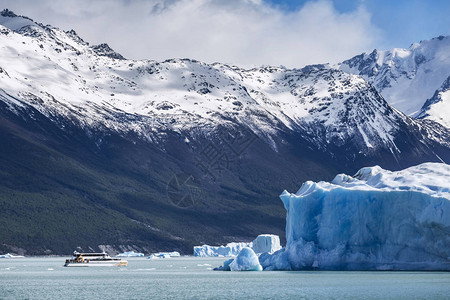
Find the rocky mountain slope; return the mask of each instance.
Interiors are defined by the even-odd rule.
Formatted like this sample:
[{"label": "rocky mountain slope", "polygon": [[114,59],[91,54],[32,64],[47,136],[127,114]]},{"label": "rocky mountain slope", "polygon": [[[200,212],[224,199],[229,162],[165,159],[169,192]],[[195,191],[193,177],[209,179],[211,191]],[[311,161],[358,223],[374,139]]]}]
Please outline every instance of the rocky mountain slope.
[{"label": "rocky mountain slope", "polygon": [[431,110],[429,106],[425,104],[426,100],[431,98],[447,79],[450,75],[450,37],[442,36],[412,44],[408,49],[397,48],[390,50],[380,51],[375,49],[370,53],[364,53],[347,60],[340,64],[339,69],[349,73],[360,75],[376,88],[390,104],[407,115],[415,117],[420,115],[448,127],[450,120],[449,114],[444,114],[435,109]]},{"label": "rocky mountain slope", "polygon": [[448,129],[432,121],[412,119],[389,105],[373,86],[362,77],[327,66],[309,66],[302,69],[287,69],[279,67],[264,67],[247,70],[218,63],[210,65],[188,59],[173,59],[162,62],[128,60],[105,44],[92,47],[74,32],[43,25],[5,10],[0,17],[0,127],[0,159],[3,167],[0,173],[0,203],[5,209],[0,212],[3,231],[0,235],[0,248],[7,250],[20,248],[32,253],[68,253],[78,246],[84,249],[102,247],[119,250],[178,250],[188,254],[195,244],[252,240],[257,234],[270,232],[283,236],[284,214],[277,197],[281,190],[295,186],[300,181],[329,179],[337,172],[353,172],[363,166],[378,164],[385,168],[396,169],[427,161],[450,162],[450,134]]},{"label": "rocky mountain slope", "polygon": [[417,118],[425,119],[429,119],[437,122],[449,128],[450,128],[450,119],[449,115],[450,111],[450,75],[444,82],[441,87],[437,90],[431,98],[426,101],[421,110]]}]

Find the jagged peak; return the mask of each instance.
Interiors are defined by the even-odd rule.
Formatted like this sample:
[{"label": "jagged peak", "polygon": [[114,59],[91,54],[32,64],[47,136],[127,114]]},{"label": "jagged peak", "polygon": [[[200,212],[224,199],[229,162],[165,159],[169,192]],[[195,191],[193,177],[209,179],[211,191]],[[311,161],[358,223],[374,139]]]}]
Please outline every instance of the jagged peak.
[{"label": "jagged peak", "polygon": [[71,29],[72,30],[65,31],[65,34],[71,38],[73,40],[79,43],[84,45],[89,46],[89,43],[85,41],[79,36],[75,30]]},{"label": "jagged peak", "polygon": [[22,28],[29,26],[37,25],[32,19],[28,17],[15,14],[14,12],[8,9],[4,9],[4,10],[0,12],[0,25],[1,25],[11,30],[16,32]]},{"label": "jagged peak", "polygon": [[7,9],[2,10],[0,13],[1,16],[6,17],[17,17],[17,15],[12,11],[6,8]]},{"label": "jagged peak", "polygon": [[91,48],[96,54],[100,56],[104,56],[109,57],[115,59],[125,60],[125,58],[120,54],[116,52],[106,43],[101,43],[103,44],[95,45],[91,46]]},{"label": "jagged peak", "polygon": [[34,22],[33,19],[30,18],[26,16],[20,15],[15,14],[14,12],[6,8],[0,12],[0,15],[4,17],[16,18],[21,18],[26,19],[32,22]]},{"label": "jagged peak", "polygon": [[394,48],[387,50],[382,50],[374,49],[374,50],[362,53],[344,61],[340,64],[346,64],[350,65],[356,61],[362,61],[360,60],[368,61],[372,61],[377,63],[380,55],[382,56],[384,55],[387,57],[397,57],[399,52],[407,52],[416,50],[417,48],[424,47],[428,44],[434,42],[438,42],[450,39],[450,36],[439,35],[440,36],[425,40],[421,40],[421,41],[417,43],[413,43],[407,48]]},{"label": "jagged peak", "polygon": [[424,40],[422,40],[418,43],[421,44],[431,41],[441,41],[445,39],[448,39],[450,36],[446,35],[439,35],[438,37],[434,37],[430,39]]}]

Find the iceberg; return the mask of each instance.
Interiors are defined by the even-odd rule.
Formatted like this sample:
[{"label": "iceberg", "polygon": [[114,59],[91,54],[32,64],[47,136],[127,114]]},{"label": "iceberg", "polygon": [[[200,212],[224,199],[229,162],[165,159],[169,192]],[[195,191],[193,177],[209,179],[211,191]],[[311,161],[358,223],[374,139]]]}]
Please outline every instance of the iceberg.
[{"label": "iceberg", "polygon": [[281,249],[279,236],[271,234],[261,234],[252,242],[241,242],[237,243],[235,242],[229,243],[225,246],[211,246],[207,245],[197,246],[194,247],[194,256],[201,257],[234,257],[238,255],[243,248],[248,247],[253,249],[256,254],[261,254],[267,252],[272,253],[280,249]]},{"label": "iceberg", "polygon": [[151,254],[147,259],[155,259],[164,258],[179,257],[180,255],[180,253],[176,251],[172,251],[174,252],[160,252]]},{"label": "iceberg", "polygon": [[262,271],[263,269],[259,262],[258,257],[254,251],[248,247],[244,247],[240,252],[236,258],[228,260],[224,263],[223,270],[238,271]]},{"label": "iceberg", "polygon": [[11,253],[6,253],[8,254],[0,255],[0,258],[24,258],[24,256],[9,254]]},{"label": "iceberg", "polygon": [[194,256],[199,257],[228,257],[237,256],[243,248],[248,247],[252,247],[252,243],[245,243],[243,242],[237,243],[229,243],[225,246],[211,246],[207,245],[197,246],[194,247]]},{"label": "iceberg", "polygon": [[287,211],[286,222],[286,247],[272,254],[263,254],[258,258],[265,270],[443,270],[450,271],[450,165],[439,163],[427,163],[396,172],[387,171],[377,166],[360,169],[353,177],[343,174],[337,175],[332,182],[305,182],[296,194],[292,194],[284,191],[280,197]]},{"label": "iceberg", "polygon": [[277,251],[281,249],[280,240],[279,236],[271,234],[260,234],[262,235],[258,235],[256,239],[252,242],[252,247],[253,251],[257,254],[268,253],[272,253]]},{"label": "iceberg", "polygon": [[221,267],[217,270],[230,271],[231,271],[230,266],[230,265],[234,260],[234,258],[232,258],[230,259],[225,261],[223,267]]},{"label": "iceberg", "polygon": [[132,251],[128,252],[124,252],[117,255],[117,257],[143,257],[144,255],[143,253],[139,253]]}]

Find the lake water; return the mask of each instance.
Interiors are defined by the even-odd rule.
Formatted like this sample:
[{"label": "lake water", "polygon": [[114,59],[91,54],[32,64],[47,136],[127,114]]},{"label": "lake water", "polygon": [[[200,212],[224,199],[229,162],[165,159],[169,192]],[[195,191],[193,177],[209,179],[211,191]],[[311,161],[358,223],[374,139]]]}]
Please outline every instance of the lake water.
[{"label": "lake water", "polygon": [[62,266],[66,258],[61,257],[46,257],[42,258],[0,259],[0,299],[214,299],[450,299],[450,273],[440,272],[285,272],[278,271],[250,272],[230,272],[212,271],[211,268],[221,265],[225,258],[203,258],[185,257],[155,260],[150,260],[143,258],[129,258],[128,267],[80,268],[66,268]]}]

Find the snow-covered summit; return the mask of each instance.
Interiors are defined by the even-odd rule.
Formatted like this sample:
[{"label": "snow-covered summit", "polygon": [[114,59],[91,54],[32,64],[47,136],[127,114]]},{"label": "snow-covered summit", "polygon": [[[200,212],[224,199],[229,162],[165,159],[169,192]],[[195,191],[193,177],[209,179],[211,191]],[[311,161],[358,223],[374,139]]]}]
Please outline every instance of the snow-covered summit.
[{"label": "snow-covered summit", "polygon": [[391,105],[408,115],[414,116],[418,114],[426,99],[429,99],[447,78],[450,74],[450,37],[439,36],[439,37],[413,44],[407,49],[396,48],[384,51],[374,50],[370,53],[364,53],[345,61],[340,65],[340,69],[350,73],[361,75],[376,87],[376,88]]},{"label": "snow-covered summit", "polygon": [[[77,39],[75,32],[65,32],[55,28],[44,27],[33,23],[33,33],[23,27],[14,26],[15,32],[6,32],[0,36],[1,43],[0,54],[4,59],[0,66],[5,71],[0,74],[3,90],[14,98],[21,99],[48,115],[50,110],[56,110],[77,119],[89,126],[101,125],[124,131],[134,129],[145,135],[145,117],[162,120],[162,125],[174,128],[211,127],[231,121],[241,123],[262,134],[273,134],[277,128],[315,127],[319,124],[328,129],[321,143],[325,144],[334,139],[342,140],[342,133],[336,133],[335,128],[353,127],[343,135],[356,136],[364,142],[367,136],[389,143],[391,139],[389,132],[393,130],[392,122],[379,119],[392,113],[375,91],[361,77],[330,69],[302,70],[267,67],[246,70],[221,64],[210,65],[187,59],[173,59],[162,62],[125,60],[105,44],[91,47]],[[142,117],[127,128],[113,117],[117,112]],[[355,126],[362,118],[368,119],[363,128]],[[19,17],[4,17],[11,20],[2,24],[10,24]],[[368,141],[367,147],[374,146]],[[367,114],[375,118],[366,118]],[[381,121],[385,126],[379,126]]]},{"label": "snow-covered summit", "polygon": [[[0,74],[2,98],[13,110],[15,105],[22,106],[30,105],[51,119],[59,121],[62,116],[81,128],[106,128],[122,134],[130,133],[152,141],[161,131],[170,130],[179,132],[190,131],[207,133],[220,126],[245,126],[276,148],[272,141],[274,136],[287,131],[302,132],[302,137],[323,151],[335,146],[340,147],[351,145],[361,153],[372,153],[382,148],[396,155],[401,151],[394,141],[399,132],[410,126],[427,129],[427,125],[409,119],[388,105],[381,95],[359,75],[354,75],[323,65],[299,69],[290,69],[269,66],[247,70],[218,63],[210,65],[189,59],[172,59],[161,62],[146,60],[137,61],[124,59],[105,44],[91,47],[73,31],[63,31],[57,28],[35,23],[28,19],[8,12],[2,16],[0,29]],[[439,132],[428,137],[434,140],[441,140]]]}]

